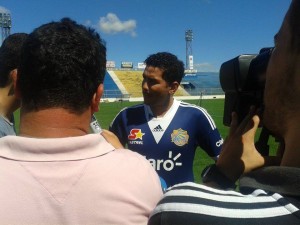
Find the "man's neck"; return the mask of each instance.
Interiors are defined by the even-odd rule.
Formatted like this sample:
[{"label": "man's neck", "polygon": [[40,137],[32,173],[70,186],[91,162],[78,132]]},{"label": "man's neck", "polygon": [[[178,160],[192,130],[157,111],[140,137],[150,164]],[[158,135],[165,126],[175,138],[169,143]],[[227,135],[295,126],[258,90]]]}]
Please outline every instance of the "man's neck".
[{"label": "man's neck", "polygon": [[20,132],[19,136],[31,137],[42,138],[60,138],[65,137],[80,136],[85,135],[89,133],[89,126],[91,119],[91,114],[90,109],[80,115],[68,112],[67,110],[60,108],[52,108],[50,109],[41,110],[34,112],[25,112],[21,108],[20,123]]},{"label": "man's neck", "polygon": [[173,97],[172,99],[171,97],[168,101],[168,102],[158,105],[156,105],[150,106],[151,110],[155,117],[163,117],[168,111],[172,106],[174,101]]}]

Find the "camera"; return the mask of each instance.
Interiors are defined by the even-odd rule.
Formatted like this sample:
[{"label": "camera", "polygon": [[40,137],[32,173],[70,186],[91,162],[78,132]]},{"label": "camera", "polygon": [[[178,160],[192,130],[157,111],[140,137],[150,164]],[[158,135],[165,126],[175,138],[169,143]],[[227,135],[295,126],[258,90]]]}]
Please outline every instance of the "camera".
[{"label": "camera", "polygon": [[230,126],[231,120],[231,115],[234,110],[237,114],[240,123],[250,110],[250,106],[255,106],[259,108],[263,108],[263,96],[265,84],[265,76],[268,63],[270,57],[272,52],[273,48],[262,48],[258,54],[246,54],[240,55],[230,60],[223,63],[220,68],[220,83],[222,88],[225,93],[225,99],[223,121],[224,126]]}]

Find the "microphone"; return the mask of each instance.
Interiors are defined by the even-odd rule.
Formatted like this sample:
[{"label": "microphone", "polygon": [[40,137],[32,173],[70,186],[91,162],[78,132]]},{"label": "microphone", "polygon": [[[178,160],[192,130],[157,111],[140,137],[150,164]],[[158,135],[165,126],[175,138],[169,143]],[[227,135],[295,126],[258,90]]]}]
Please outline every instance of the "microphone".
[{"label": "microphone", "polygon": [[93,113],[91,120],[90,127],[92,129],[93,133],[101,133],[102,131],[101,127],[97,120],[97,119]]}]

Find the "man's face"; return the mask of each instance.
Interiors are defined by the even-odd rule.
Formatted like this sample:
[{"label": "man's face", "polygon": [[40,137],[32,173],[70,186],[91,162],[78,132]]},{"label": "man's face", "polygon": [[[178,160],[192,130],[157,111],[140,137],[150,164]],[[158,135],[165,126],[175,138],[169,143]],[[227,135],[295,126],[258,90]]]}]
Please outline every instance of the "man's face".
[{"label": "man's face", "polygon": [[150,106],[156,106],[168,104],[171,96],[170,93],[171,86],[163,79],[163,70],[157,67],[147,66],[145,69],[143,74],[142,91],[144,99],[144,103]]},{"label": "man's face", "polygon": [[289,117],[289,113],[291,113],[291,104],[295,99],[295,94],[294,92],[296,87],[294,78],[293,62],[294,58],[291,52],[291,35],[290,26],[288,22],[288,15],[287,15],[279,31],[275,36],[274,40],[275,44],[275,47],[271,56],[267,70],[266,75],[266,83],[264,97],[265,108],[263,122],[264,120],[264,125],[276,135],[283,137],[287,129],[287,120]]}]

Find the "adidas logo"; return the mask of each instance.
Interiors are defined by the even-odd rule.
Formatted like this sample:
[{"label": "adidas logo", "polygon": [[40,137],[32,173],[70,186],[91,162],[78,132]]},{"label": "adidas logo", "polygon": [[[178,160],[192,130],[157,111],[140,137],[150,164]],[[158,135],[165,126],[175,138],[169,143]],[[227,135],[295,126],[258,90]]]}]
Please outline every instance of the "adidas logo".
[{"label": "adidas logo", "polygon": [[156,132],[160,132],[164,131],[160,125],[157,126],[151,131]]}]

